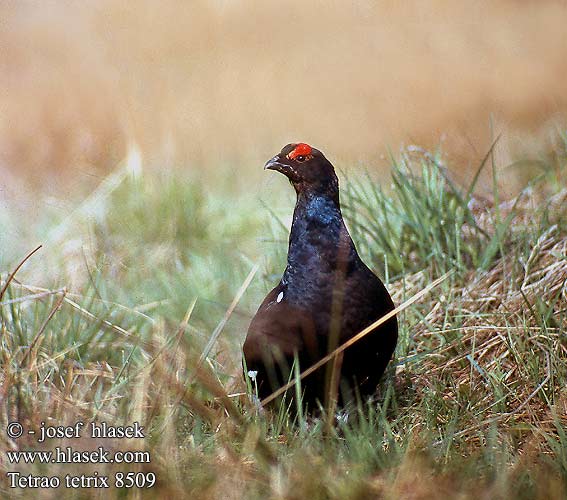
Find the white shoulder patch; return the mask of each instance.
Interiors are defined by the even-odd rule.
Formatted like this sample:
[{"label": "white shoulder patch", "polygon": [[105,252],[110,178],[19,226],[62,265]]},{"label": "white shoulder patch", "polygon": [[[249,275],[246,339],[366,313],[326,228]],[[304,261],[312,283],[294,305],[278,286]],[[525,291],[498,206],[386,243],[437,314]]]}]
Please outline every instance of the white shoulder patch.
[{"label": "white shoulder patch", "polygon": [[278,295],[276,301],[278,303],[280,303],[282,300],[284,296],[284,294],[282,290]]}]

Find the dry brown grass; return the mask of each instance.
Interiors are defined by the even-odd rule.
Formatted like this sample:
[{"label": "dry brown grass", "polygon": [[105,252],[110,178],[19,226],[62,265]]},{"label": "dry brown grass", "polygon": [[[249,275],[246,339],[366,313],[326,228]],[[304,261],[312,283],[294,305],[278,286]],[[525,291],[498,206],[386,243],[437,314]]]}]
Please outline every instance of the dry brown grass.
[{"label": "dry brown grass", "polygon": [[144,0],[133,3],[106,0],[99,2],[0,2],[0,74],[0,168],[13,172],[27,170],[41,183],[54,183],[53,173],[83,181],[99,169],[112,169],[130,141],[138,142],[148,163],[160,169],[176,165],[190,168],[227,163],[235,166],[256,165],[287,142],[299,139],[315,143],[335,159],[376,165],[385,148],[404,142],[435,146],[444,135],[444,148],[460,159],[462,168],[483,155],[490,143],[489,118],[493,113],[497,130],[509,131],[502,142],[504,155],[510,159],[518,148],[525,148],[527,133],[538,131],[545,136],[550,119],[567,111],[564,77],[567,72],[567,6],[561,1],[520,2],[508,0],[470,4],[440,0],[429,2],[384,2],[334,3],[289,1],[280,3],[194,1],[190,3]]},{"label": "dry brown grass", "polygon": [[[567,302],[567,239],[553,222],[564,216],[567,199],[567,191],[563,190],[550,200],[550,225],[533,246],[527,259],[515,258],[517,249],[506,247],[507,252],[486,272],[472,271],[464,286],[439,296],[412,332],[416,340],[415,349],[408,358],[409,365],[413,366],[412,385],[419,393],[436,392],[439,397],[458,405],[467,404],[473,413],[483,417],[477,421],[467,423],[454,435],[474,442],[478,434],[493,425],[506,432],[517,433],[519,440],[528,447],[534,447],[534,440],[543,446],[545,442],[542,434],[526,432],[528,428],[552,433],[559,417],[562,426],[567,426],[567,390],[552,386],[554,374],[567,357],[564,316]],[[533,224],[534,198],[529,195],[515,201],[512,227],[523,232]],[[427,273],[419,272],[392,287],[410,295],[421,290],[430,279]],[[477,215],[477,223],[490,232],[487,221],[494,218],[494,207],[487,208]],[[506,401],[507,409],[485,391],[492,383],[502,387],[502,401]],[[514,203],[506,202],[500,205],[502,216],[508,215]],[[417,364],[411,360],[421,351]]]}]

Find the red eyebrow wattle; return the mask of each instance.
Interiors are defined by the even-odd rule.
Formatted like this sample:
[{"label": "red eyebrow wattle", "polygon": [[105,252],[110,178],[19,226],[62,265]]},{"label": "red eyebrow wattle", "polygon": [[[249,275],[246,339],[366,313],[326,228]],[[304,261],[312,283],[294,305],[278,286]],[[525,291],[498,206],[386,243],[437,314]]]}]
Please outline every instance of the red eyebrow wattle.
[{"label": "red eyebrow wattle", "polygon": [[311,154],[312,152],[312,147],[305,143],[300,143],[290,152],[288,156],[290,159],[294,159],[298,156],[306,156]]}]

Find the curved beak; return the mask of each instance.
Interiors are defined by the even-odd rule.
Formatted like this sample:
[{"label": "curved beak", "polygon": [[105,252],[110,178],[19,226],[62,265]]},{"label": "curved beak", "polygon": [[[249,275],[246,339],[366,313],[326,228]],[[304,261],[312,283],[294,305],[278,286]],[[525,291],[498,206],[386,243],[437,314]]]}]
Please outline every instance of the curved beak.
[{"label": "curved beak", "polygon": [[264,170],[273,170],[281,172],[288,169],[289,167],[290,166],[285,163],[284,164],[279,156],[280,155],[276,155],[267,162],[264,167]]}]

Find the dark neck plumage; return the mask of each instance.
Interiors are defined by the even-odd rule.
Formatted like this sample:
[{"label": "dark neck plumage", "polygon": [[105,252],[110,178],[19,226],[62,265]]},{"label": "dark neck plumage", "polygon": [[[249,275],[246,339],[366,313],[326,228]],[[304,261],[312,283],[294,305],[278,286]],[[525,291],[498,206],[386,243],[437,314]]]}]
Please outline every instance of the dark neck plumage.
[{"label": "dark neck plumage", "polygon": [[338,189],[328,192],[311,190],[298,193],[293,219],[289,242],[287,273],[301,268],[311,271],[317,266],[323,267],[327,270],[335,268],[340,260],[348,263],[358,259],[354,245],[344,223],[340,207]]},{"label": "dark neck plumage", "polygon": [[307,191],[302,191],[297,193],[296,205],[294,211],[292,227],[292,234],[295,226],[301,228],[305,223],[313,228],[324,227],[328,226],[331,231],[335,228],[335,225],[344,225],[341,211],[338,191],[318,191],[311,190]]}]

